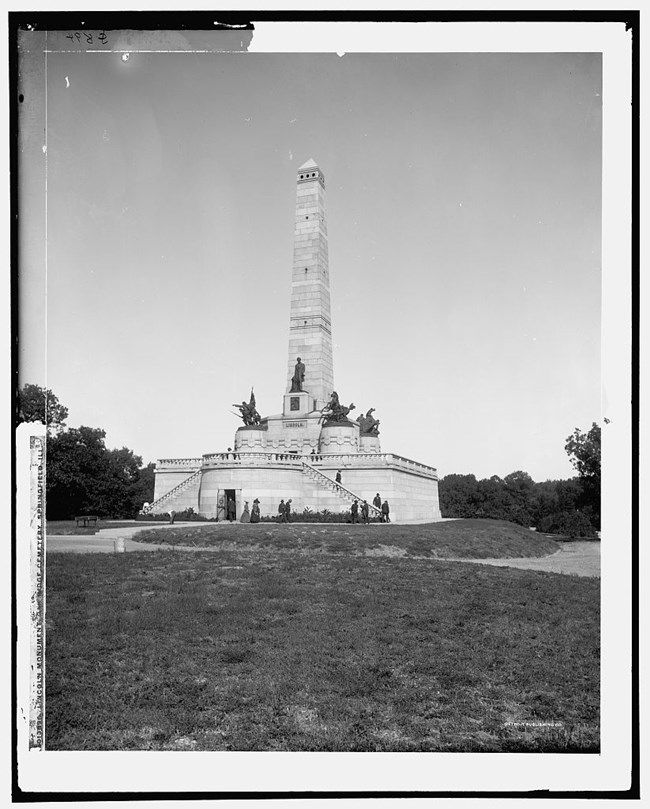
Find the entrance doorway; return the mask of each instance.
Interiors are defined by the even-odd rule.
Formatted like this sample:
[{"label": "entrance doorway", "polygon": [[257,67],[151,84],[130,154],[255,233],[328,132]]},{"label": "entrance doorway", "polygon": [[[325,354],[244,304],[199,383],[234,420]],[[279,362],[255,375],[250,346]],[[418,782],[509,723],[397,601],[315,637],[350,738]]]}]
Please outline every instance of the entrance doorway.
[{"label": "entrance doorway", "polygon": [[237,520],[237,505],[236,490],[232,489],[227,489],[229,490],[224,490],[226,510],[225,509],[224,519],[228,519],[228,504],[231,499],[235,503],[235,508],[234,519]]}]

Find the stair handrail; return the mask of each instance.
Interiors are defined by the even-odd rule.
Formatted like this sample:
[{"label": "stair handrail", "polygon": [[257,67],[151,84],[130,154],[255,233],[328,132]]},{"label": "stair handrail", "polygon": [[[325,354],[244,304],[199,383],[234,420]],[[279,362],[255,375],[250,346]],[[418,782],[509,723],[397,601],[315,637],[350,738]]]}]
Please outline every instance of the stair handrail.
[{"label": "stair handrail", "polygon": [[[349,497],[360,502],[363,502],[363,498],[348,489],[338,482],[329,477],[305,461],[302,461],[303,467],[308,469],[325,480],[329,484],[331,484],[342,493],[344,493]],[[381,516],[382,510],[373,505],[375,504],[367,503],[368,507]]]},{"label": "stair handrail", "polygon": [[154,507],[159,505],[183,488],[192,481],[192,479],[202,474],[203,469],[198,469],[170,490],[151,503],[146,509],[142,509],[143,513],[147,514],[153,511]]}]

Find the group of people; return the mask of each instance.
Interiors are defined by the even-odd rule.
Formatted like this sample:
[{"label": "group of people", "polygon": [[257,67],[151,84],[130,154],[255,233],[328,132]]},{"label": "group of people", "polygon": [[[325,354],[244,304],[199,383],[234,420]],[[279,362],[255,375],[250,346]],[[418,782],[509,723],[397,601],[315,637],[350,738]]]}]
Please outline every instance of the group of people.
[{"label": "group of people", "polygon": [[[355,499],[352,504],[351,509],[351,519],[352,523],[359,523],[359,513],[361,516],[361,521],[365,524],[369,524],[370,520],[369,509],[369,505],[365,499],[359,507],[359,501]],[[378,492],[373,499],[373,505],[380,510],[380,522],[390,522],[390,508],[387,500],[382,501]]]},{"label": "group of people", "polygon": [[[370,514],[368,502],[364,499],[359,506],[359,501],[355,498],[350,509],[352,523],[359,523],[370,524]],[[240,519],[241,523],[260,523],[260,499],[254,498],[252,509],[249,510],[249,504],[246,500]],[[380,510],[380,522],[390,523],[390,508],[387,500],[382,501],[378,492],[373,499],[373,506]],[[281,499],[278,508],[278,522],[287,523],[291,521],[292,503],[292,498],[286,500]],[[229,497],[226,504],[226,519],[231,523],[236,521],[236,504],[233,498]],[[174,512],[170,512],[170,523],[174,518]],[[336,478],[340,481],[340,470]]]},{"label": "group of people", "polygon": [[354,500],[351,507],[351,519],[352,523],[359,523],[359,511],[361,514],[362,521],[365,525],[370,523],[369,515],[369,507],[367,502],[365,499],[359,508],[358,500]]},{"label": "group of people", "polygon": [[379,493],[377,493],[373,499],[373,505],[381,511],[380,522],[385,522],[386,523],[390,522],[390,516],[389,518],[390,510],[389,505],[387,500],[382,501]]},{"label": "group of people", "polygon": [[290,497],[286,502],[282,499],[279,504],[278,509],[278,522],[289,522],[291,514],[291,505],[292,501]]},{"label": "group of people", "polygon": [[[240,518],[241,523],[260,523],[260,512],[259,499],[255,498],[253,502],[252,510],[249,510],[249,506],[248,501],[245,501],[244,509]],[[233,503],[232,516],[232,520],[229,512],[228,518],[231,523],[235,518],[234,500],[229,500],[229,505]]]}]

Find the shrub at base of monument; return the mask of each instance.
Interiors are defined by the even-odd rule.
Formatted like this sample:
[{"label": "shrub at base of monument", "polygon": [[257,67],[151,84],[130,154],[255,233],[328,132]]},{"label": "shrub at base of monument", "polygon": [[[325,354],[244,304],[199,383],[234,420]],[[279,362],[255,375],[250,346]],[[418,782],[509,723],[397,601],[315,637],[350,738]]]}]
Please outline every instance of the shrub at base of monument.
[{"label": "shrub at base of monument", "polygon": [[[301,512],[292,512],[291,519],[293,522],[300,523],[306,522],[311,523],[351,523],[352,520],[350,511],[333,512],[326,509],[319,511],[313,511],[307,507]],[[278,522],[277,516],[268,515],[261,518],[261,522],[271,523]],[[379,521],[377,517],[374,522]]]},{"label": "shrub at base of monument", "polygon": [[184,553],[58,554],[47,560],[46,743],[49,750],[225,750],[296,751],[599,752],[599,582],[594,579],[458,563],[424,563],[418,559],[341,556],[320,557],[299,553],[264,554],[243,547],[221,551]]},{"label": "shrub at base of monument", "polygon": [[[174,511],[174,521],[188,521],[205,522],[214,521],[194,511],[191,506],[184,511]],[[139,522],[169,522],[169,512],[161,512],[163,513],[143,514],[137,515],[136,520]]]},{"label": "shrub at base of monument", "polygon": [[134,535],[133,540],[144,543],[179,545],[187,544],[196,547],[225,547],[224,543],[234,542],[237,546],[272,551],[277,550],[354,555],[389,555],[414,556],[422,558],[520,558],[545,556],[559,551],[559,546],[552,540],[515,524],[502,521],[460,520],[419,525],[365,526],[361,524],[351,525],[267,524],[228,526],[207,526],[198,533],[195,529],[182,527],[163,530],[150,530]]}]

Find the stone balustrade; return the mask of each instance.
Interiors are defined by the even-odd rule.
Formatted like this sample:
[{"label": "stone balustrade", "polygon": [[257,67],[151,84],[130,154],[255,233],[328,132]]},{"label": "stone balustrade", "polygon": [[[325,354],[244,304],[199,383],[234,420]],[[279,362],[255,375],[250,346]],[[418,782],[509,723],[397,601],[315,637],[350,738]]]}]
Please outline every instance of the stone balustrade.
[{"label": "stone balustrade", "polygon": [[257,466],[280,465],[301,467],[303,457],[308,457],[295,454],[276,452],[232,451],[231,452],[215,453],[205,455],[202,460],[203,466],[230,466],[234,465]]},{"label": "stone balustrade", "polygon": [[377,466],[388,466],[437,480],[437,469],[391,453],[365,453],[295,454],[284,452],[262,452],[232,451],[206,454],[200,459],[159,460],[157,468],[163,468],[170,470],[176,467],[190,467],[247,466],[280,466],[294,468],[301,468],[303,461],[316,467],[337,468],[377,468]]},{"label": "stone balustrade", "polygon": [[193,467],[197,469],[201,467],[203,462],[203,458],[183,458],[181,459],[161,459],[157,460],[156,465],[157,469],[165,468],[170,470],[174,468],[180,468],[184,469]]}]

